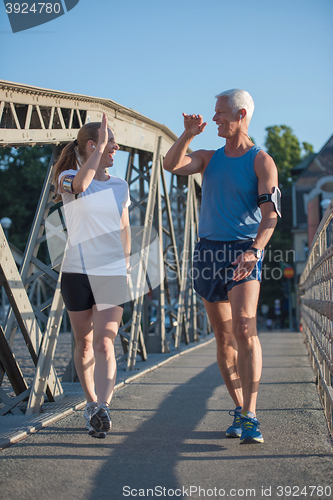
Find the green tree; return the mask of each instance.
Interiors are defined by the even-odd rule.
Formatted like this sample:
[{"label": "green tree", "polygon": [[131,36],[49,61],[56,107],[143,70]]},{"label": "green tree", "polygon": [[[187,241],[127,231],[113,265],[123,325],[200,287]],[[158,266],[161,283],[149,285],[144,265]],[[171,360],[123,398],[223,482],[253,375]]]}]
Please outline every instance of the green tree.
[{"label": "green tree", "polygon": [[303,141],[302,146],[291,128],[285,125],[278,126],[271,126],[266,128],[267,134],[265,142],[265,146],[268,154],[273,158],[277,167],[279,174],[279,186],[281,190],[290,185],[293,180],[293,176],[291,172],[292,168],[298,165],[308,154],[313,153],[313,148],[311,144]]},{"label": "green tree", "polygon": [[305,155],[303,156],[306,156],[310,154],[313,154],[314,152],[313,146],[310,144],[306,142],[304,142],[302,143],[303,147],[304,151],[305,151]]},{"label": "green tree", "polygon": [[52,146],[36,147],[23,147],[16,149],[8,147],[0,150],[0,219],[3,217],[9,217],[12,221],[12,225],[9,232],[9,241],[23,251],[25,247],[30,231],[47,171],[48,164],[52,153]]}]

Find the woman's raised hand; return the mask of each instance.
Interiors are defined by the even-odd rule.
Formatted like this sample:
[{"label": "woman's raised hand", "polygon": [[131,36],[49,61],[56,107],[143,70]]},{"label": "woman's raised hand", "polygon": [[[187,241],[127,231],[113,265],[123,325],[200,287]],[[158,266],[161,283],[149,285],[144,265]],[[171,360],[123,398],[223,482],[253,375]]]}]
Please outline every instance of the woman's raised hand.
[{"label": "woman's raised hand", "polygon": [[99,129],[99,135],[98,144],[104,147],[105,147],[108,141],[108,135],[107,118],[106,113],[103,113],[101,125]]},{"label": "woman's raised hand", "polygon": [[203,131],[207,124],[207,122],[203,122],[203,117],[200,115],[188,115],[184,113],[183,114],[185,131],[191,135],[193,136],[198,135],[203,132]]}]

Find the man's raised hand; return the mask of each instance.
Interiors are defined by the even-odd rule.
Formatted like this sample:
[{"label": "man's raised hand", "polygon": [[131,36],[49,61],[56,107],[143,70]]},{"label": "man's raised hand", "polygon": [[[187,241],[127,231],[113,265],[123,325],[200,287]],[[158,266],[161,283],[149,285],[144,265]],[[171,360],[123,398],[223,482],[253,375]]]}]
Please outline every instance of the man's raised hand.
[{"label": "man's raised hand", "polygon": [[195,136],[201,134],[205,128],[207,124],[207,122],[203,122],[203,117],[200,115],[188,115],[184,113],[183,114],[185,131],[192,136]]}]

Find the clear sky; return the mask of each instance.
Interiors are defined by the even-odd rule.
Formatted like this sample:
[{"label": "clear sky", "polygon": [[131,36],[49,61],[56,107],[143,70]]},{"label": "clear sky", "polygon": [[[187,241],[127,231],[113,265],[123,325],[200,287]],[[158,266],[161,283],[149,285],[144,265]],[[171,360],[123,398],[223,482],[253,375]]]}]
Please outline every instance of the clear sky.
[{"label": "clear sky", "polygon": [[182,112],[202,114],[208,125],[204,133],[193,141],[192,149],[215,149],[223,145],[212,119],[216,93],[232,88],[244,88],[253,96],[256,107],[249,132],[259,146],[264,147],[265,127],[284,124],[291,127],[299,140],[312,143],[317,153],[333,133],[333,0],[80,0],[77,6],[63,16],[39,27],[13,34],[2,1],[0,5],[0,33],[1,79],[42,87],[111,99],[168,126],[175,134],[180,135],[183,127]]}]

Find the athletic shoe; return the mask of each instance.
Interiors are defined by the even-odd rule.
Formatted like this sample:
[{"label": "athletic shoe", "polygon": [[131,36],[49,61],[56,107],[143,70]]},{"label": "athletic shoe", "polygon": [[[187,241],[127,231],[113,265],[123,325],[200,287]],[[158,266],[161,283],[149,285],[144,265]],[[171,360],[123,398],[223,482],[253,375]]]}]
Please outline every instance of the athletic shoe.
[{"label": "athletic shoe", "polygon": [[102,432],[100,431],[107,432],[110,430],[112,425],[110,417],[109,412],[108,406],[104,403],[100,405],[99,405],[94,412],[91,417],[90,422],[93,428],[97,431]]},{"label": "athletic shoe", "polygon": [[93,402],[91,403],[87,403],[85,409],[83,416],[86,422],[86,429],[89,430],[91,426],[90,421],[92,415],[95,411],[98,405],[97,406],[97,402]]},{"label": "athletic shoe", "polygon": [[106,437],[106,433],[104,432],[96,431],[92,426],[90,422],[91,417],[93,412],[96,410],[97,406],[97,402],[92,402],[94,403],[87,403],[85,409],[83,416],[84,416],[86,423],[85,427],[88,431],[88,434],[93,437],[100,439],[102,439]]},{"label": "athletic shoe", "polygon": [[232,424],[226,431],[226,437],[233,438],[239,438],[241,435],[241,406],[237,407],[233,410],[229,411],[229,415],[234,416],[234,419]]},{"label": "athletic shoe", "polygon": [[264,441],[263,437],[260,431],[259,426],[260,424],[257,419],[253,413],[248,411],[245,416],[243,413],[241,416],[241,426],[242,432],[240,438],[240,443],[242,444],[259,443],[263,443]]},{"label": "athletic shoe", "polygon": [[88,430],[88,434],[92,437],[99,439],[103,439],[106,438],[106,432],[102,431],[96,431],[90,424],[90,428]]}]

